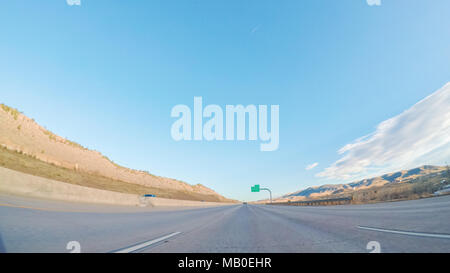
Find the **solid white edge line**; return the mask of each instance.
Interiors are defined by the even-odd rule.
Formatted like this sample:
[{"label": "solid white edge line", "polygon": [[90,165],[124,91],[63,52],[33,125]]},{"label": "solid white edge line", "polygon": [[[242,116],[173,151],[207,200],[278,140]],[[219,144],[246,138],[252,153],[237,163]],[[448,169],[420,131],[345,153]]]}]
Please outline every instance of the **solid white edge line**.
[{"label": "solid white edge line", "polygon": [[406,235],[415,236],[426,237],[439,238],[446,239],[450,239],[450,235],[446,234],[436,234],[430,233],[416,232],[406,231],[394,230],[377,228],[360,226],[357,226],[357,228],[362,229],[376,231],[390,233]]},{"label": "solid white edge line", "polygon": [[128,253],[144,248],[154,244],[162,241],[169,238],[179,234],[182,232],[175,232],[165,236],[149,241],[143,243],[127,248],[119,250],[113,253]]}]

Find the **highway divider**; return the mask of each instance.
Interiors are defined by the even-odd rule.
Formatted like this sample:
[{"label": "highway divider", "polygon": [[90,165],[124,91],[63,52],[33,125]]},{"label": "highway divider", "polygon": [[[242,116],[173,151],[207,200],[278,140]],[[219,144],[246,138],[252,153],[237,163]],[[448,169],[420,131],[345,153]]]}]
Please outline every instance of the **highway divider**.
[{"label": "highway divider", "polygon": [[336,205],[340,205],[351,204],[352,202],[352,197],[342,197],[344,198],[323,199],[314,200],[300,201],[277,202],[271,203],[265,203],[268,205],[280,205],[301,206],[319,206]]}]

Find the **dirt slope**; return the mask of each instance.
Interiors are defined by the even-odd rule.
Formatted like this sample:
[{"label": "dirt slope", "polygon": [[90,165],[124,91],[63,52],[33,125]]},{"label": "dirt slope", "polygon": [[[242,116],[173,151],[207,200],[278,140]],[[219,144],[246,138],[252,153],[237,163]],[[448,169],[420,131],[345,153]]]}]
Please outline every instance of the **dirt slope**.
[{"label": "dirt slope", "polygon": [[[114,181],[136,185],[145,187],[140,192],[145,191],[145,188],[156,190],[160,195],[171,198],[175,198],[182,195],[184,199],[197,200],[220,201],[227,202],[232,200],[227,199],[210,189],[200,184],[193,185],[173,179],[156,176],[146,172],[129,169],[115,164],[99,152],[90,150],[85,148],[81,145],[56,135],[42,127],[33,120],[11,107],[1,104],[0,111],[0,145],[10,151],[15,151],[23,155],[27,155],[29,160],[35,159],[47,163],[47,166],[59,167],[62,171],[69,170],[76,174],[88,176],[103,177],[107,179],[106,186]],[[21,166],[13,166],[12,162],[18,162],[17,159],[11,159],[19,155],[9,154],[3,151],[2,155],[7,155],[9,160],[3,160],[12,166],[5,166],[16,169]],[[60,180],[66,182],[72,181],[64,181],[66,176],[61,176]],[[46,176],[45,172],[36,175]],[[91,181],[96,179],[89,179],[84,179],[86,181]],[[76,184],[82,183],[83,179],[77,179],[80,183]],[[30,170],[24,167],[22,171]],[[98,189],[103,186],[96,185]],[[34,168],[37,172],[40,168]]]}]

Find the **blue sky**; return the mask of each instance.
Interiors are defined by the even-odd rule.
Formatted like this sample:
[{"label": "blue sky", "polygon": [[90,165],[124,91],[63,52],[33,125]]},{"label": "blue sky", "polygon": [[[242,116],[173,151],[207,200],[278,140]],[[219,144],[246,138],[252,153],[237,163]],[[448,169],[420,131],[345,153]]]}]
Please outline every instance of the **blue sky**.
[{"label": "blue sky", "polygon": [[[406,163],[393,134],[406,131],[396,127],[387,131],[397,153],[383,161],[369,158],[367,151],[352,150],[346,155],[370,165],[347,176],[349,168],[336,171],[328,167],[342,167],[335,163],[344,157],[337,151],[359,138],[380,131],[379,124],[398,115],[441,88],[450,80],[450,7],[448,0],[383,0],[381,6],[369,6],[365,0],[317,0],[293,1],[235,0],[143,1],[81,0],[81,6],[68,6],[64,0],[38,1],[15,0],[3,2],[0,11],[0,101],[18,109],[55,133],[101,152],[119,164],[136,169],[147,170],[154,174],[179,179],[193,184],[201,183],[228,197],[244,200],[254,200],[266,197],[265,193],[250,193],[250,185],[257,184],[271,188],[275,195],[289,193],[309,186],[342,182],[413,164],[444,163],[448,154],[448,126],[445,121],[427,126],[438,135],[432,142],[440,145],[421,145],[423,138],[406,141],[422,152]],[[280,146],[276,152],[260,152],[258,141],[228,142],[176,142],[171,138],[170,129],[175,119],[170,117],[171,108],[178,104],[193,105],[193,96],[203,96],[203,104],[253,104],[280,105]],[[446,89],[428,101],[439,100],[441,112],[427,112],[431,120],[434,115],[447,118],[450,108]],[[419,114],[414,113],[396,118],[410,125]],[[413,135],[422,127],[417,125],[408,131]],[[309,170],[304,169],[317,161],[317,166]],[[367,147],[376,141],[370,141],[361,147]],[[378,143],[387,143],[382,136]]]}]

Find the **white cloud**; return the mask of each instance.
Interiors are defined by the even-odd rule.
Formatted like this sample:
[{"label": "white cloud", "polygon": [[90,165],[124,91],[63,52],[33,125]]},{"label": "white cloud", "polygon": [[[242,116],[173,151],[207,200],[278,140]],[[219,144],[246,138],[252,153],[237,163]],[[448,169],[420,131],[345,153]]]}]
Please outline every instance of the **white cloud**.
[{"label": "white cloud", "polygon": [[379,124],[374,132],[342,147],[338,152],[342,157],[316,176],[343,180],[355,179],[417,166],[425,164],[441,164],[450,159],[450,83],[447,83],[444,87],[438,90],[402,113]]},{"label": "white cloud", "polygon": [[80,6],[81,4],[81,0],[66,0],[67,4],[71,6],[76,5]]},{"label": "white cloud", "polygon": [[366,0],[367,4],[370,6],[375,6],[373,5],[377,6],[380,6],[381,4],[381,0]]},{"label": "white cloud", "polygon": [[318,164],[317,162],[314,163],[309,165],[305,168],[306,170],[310,170],[316,167]]}]

